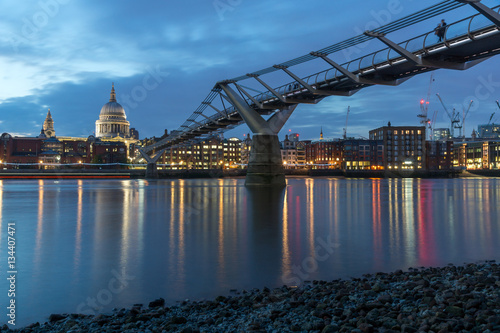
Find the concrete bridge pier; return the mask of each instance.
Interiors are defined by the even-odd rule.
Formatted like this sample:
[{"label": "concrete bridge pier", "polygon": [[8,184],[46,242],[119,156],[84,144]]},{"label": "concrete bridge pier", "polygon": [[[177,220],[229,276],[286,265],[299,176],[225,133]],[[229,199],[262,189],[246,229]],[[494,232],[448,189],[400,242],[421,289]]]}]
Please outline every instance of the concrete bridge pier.
[{"label": "concrete bridge pier", "polygon": [[249,186],[258,185],[274,185],[283,186],[286,184],[285,180],[284,169],[282,163],[280,147],[278,135],[256,134],[253,137],[246,177],[245,185]]},{"label": "concrete bridge pier", "polygon": [[157,167],[157,162],[162,155],[163,153],[166,149],[164,149],[160,151],[152,156],[150,156],[141,149],[139,149],[139,151],[143,157],[147,162],[145,177],[149,179],[155,179],[159,178],[159,175]]},{"label": "concrete bridge pier", "polygon": [[226,94],[228,99],[233,105],[254,134],[250,153],[245,186],[285,186],[286,182],[282,163],[280,146],[278,137],[278,133],[295,109],[298,104],[292,104],[284,107],[279,111],[275,112],[270,118],[266,120],[255,110],[249,107],[247,103],[230,87],[228,82],[223,82],[218,84]]},{"label": "concrete bridge pier", "polygon": [[148,161],[146,169],[145,177],[149,179],[158,179],[159,177],[159,175],[156,163],[149,163]]}]

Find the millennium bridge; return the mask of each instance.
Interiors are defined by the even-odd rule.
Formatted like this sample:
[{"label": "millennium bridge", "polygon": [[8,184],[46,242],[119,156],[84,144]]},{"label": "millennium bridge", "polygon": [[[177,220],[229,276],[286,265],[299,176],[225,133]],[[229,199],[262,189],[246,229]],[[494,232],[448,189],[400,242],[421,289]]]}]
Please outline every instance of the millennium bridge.
[{"label": "millennium bridge", "polygon": [[[165,150],[201,141],[245,123],[253,133],[253,138],[245,185],[285,185],[285,177],[281,159],[278,133],[299,104],[315,104],[330,96],[350,96],[364,88],[375,85],[396,86],[419,74],[440,69],[465,70],[500,53],[500,5],[491,8],[482,4],[480,0],[447,0],[362,34],[288,61],[237,77],[216,82],[206,98],[182,125],[160,141],[142,148],[141,153],[148,163],[146,175],[154,178],[157,174],[156,163]],[[392,36],[410,32],[412,27],[429,19],[457,9],[463,6],[471,6],[478,13],[446,25],[442,32],[442,38],[438,39],[433,30],[401,42],[393,40]],[[361,45],[375,39],[383,48],[350,61],[339,64],[332,59],[333,54]],[[294,66],[314,61],[323,62],[327,68],[304,77],[294,73]],[[282,72],[287,79],[277,86],[271,84],[267,78],[276,72]],[[261,91],[246,86],[246,80],[251,80],[263,87]]]}]

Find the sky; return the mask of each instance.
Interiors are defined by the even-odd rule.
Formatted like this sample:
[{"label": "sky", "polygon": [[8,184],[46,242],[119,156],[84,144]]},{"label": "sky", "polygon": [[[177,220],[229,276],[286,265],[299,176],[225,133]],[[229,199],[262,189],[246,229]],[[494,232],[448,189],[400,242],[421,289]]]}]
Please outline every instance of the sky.
[{"label": "sky", "polygon": [[[438,1],[394,0],[308,1],[298,0],[276,1],[252,0],[160,0],[140,1],[54,0],[26,1],[0,0],[0,133],[6,132],[16,136],[35,136],[39,134],[49,107],[55,124],[56,135],[84,137],[93,134],[101,107],[108,102],[112,81],[115,86],[118,101],[124,107],[131,126],[139,130],[141,138],[162,135],[165,129],[170,131],[179,128],[205,98],[217,81],[233,78],[277,64],[341,41],[428,7]],[[467,136],[480,124],[487,123],[492,113],[497,112],[492,120],[500,122],[500,111],[494,102],[500,98],[500,55],[487,60],[466,71],[439,70],[434,72],[433,83],[429,73],[417,76],[397,87],[377,86],[367,88],[350,97],[329,97],[314,105],[299,105],[280,133],[281,139],[289,132],[299,133],[301,139],[318,139],[321,128],[326,138],[341,138],[346,121],[346,110],[350,107],[347,130],[347,136],[367,137],[369,130],[385,125],[390,121],[392,125],[419,125],[420,101],[430,95],[428,114],[431,119],[436,112],[435,127],[449,127],[449,120],[435,93],[440,93],[448,110],[455,109],[460,112],[474,101],[464,125]],[[473,8],[467,6],[389,36],[396,43],[432,30],[442,17],[449,23],[477,13]],[[376,40],[332,55],[335,62],[342,63],[386,47]],[[312,63],[289,68],[299,75],[305,76],[324,69],[326,64]],[[278,86],[292,80],[284,74],[272,74],[261,78]],[[245,124],[225,133],[226,137],[243,137],[249,130]],[[250,79],[240,83],[256,90],[264,89]],[[484,4],[491,7],[498,4],[496,0],[482,0]]]}]

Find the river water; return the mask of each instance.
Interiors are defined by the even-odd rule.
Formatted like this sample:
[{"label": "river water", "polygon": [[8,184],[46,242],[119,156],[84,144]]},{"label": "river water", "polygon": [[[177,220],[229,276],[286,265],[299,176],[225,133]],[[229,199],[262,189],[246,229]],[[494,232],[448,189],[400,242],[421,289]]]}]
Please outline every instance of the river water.
[{"label": "river water", "polygon": [[424,266],[438,266],[490,259],[500,260],[500,179],[371,179],[289,178],[285,190],[249,189],[244,186],[244,179],[136,180],[0,180],[0,276],[0,303],[2,310],[0,324],[7,322],[8,290],[7,273],[8,223],[14,223],[16,244],[16,328],[37,321],[46,321],[50,313],[100,313],[151,301],[161,296],[170,304],[187,299],[196,300],[230,294],[231,290],[296,285],[312,280],[356,277],[368,273]]}]

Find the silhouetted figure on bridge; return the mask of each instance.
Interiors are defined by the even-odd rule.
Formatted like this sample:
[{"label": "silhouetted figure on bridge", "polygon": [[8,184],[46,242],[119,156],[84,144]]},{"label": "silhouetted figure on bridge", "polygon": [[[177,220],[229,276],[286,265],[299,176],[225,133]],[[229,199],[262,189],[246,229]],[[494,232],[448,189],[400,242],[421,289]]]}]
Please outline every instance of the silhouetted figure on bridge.
[{"label": "silhouetted figure on bridge", "polygon": [[440,23],[438,25],[435,30],[435,33],[438,37],[438,42],[441,42],[443,39],[445,35],[446,30],[446,26],[447,24],[443,18]]}]

